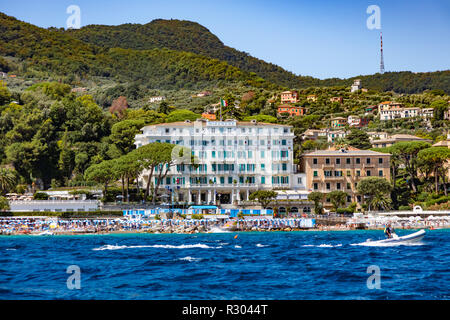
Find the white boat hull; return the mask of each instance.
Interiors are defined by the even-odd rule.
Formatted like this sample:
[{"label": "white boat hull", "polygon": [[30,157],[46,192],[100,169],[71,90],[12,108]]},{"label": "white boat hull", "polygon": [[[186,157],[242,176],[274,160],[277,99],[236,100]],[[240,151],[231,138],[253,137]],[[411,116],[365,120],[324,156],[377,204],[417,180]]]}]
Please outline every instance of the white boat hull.
[{"label": "white boat hull", "polygon": [[407,235],[395,238],[391,238],[383,240],[375,241],[370,241],[370,243],[385,244],[407,243],[411,243],[420,242],[424,237],[426,232],[422,229],[417,232]]}]

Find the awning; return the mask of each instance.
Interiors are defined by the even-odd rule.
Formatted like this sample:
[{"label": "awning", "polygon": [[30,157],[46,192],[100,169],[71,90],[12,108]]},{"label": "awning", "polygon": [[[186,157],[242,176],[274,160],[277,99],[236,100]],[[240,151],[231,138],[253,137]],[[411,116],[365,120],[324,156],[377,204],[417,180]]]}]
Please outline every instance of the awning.
[{"label": "awning", "polygon": [[215,209],[213,210],[217,209],[217,206],[204,206],[198,205],[200,206],[192,206],[188,208],[191,209]]}]

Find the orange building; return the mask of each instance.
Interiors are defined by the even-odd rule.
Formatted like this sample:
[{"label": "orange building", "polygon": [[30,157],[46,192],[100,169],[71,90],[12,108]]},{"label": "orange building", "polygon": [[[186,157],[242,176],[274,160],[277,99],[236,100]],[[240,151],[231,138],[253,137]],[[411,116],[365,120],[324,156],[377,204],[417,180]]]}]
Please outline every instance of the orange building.
[{"label": "orange building", "polygon": [[215,114],[215,113],[210,112],[206,112],[202,114],[202,118],[203,118],[207,119],[211,121],[215,121],[217,118]]},{"label": "orange building", "polygon": [[305,114],[305,109],[302,107],[289,105],[285,104],[287,105],[282,105],[278,106],[278,115],[285,114],[289,114],[289,116],[300,116]]}]

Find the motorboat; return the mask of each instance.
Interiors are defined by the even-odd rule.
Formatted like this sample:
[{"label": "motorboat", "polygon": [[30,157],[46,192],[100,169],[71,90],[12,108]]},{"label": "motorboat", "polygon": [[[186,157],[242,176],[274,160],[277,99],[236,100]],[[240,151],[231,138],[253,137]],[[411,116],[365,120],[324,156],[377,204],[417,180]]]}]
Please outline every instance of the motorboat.
[{"label": "motorboat", "polygon": [[373,241],[369,239],[368,239],[366,243],[375,244],[407,244],[411,243],[420,242],[424,237],[426,232],[422,229],[414,233],[400,237],[394,233],[392,238],[385,239],[383,240]]}]

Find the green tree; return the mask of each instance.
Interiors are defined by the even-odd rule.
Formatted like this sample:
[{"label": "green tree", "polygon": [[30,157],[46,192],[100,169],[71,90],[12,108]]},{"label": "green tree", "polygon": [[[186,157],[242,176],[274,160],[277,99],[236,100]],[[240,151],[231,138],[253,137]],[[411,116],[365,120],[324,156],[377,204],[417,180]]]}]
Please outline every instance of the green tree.
[{"label": "green tree", "polygon": [[140,129],[144,127],[146,121],[142,120],[124,120],[113,125],[111,129],[111,133],[110,138],[112,142],[118,147],[122,154],[126,154],[132,151],[135,147],[134,143],[136,134],[140,133]]},{"label": "green tree", "polygon": [[175,122],[181,122],[187,120],[194,121],[201,117],[202,116],[191,111],[181,109],[183,110],[177,110],[172,112],[167,116],[166,121],[166,122],[170,123]]},{"label": "green tree", "polygon": [[167,102],[166,101],[162,101],[159,106],[158,108],[158,112],[164,114],[169,114],[170,110],[170,108]]},{"label": "green tree", "polygon": [[328,194],[329,197],[334,209],[334,212],[337,212],[339,208],[345,205],[348,194],[345,192],[338,190],[334,191],[333,191]]},{"label": "green tree", "polygon": [[369,137],[367,133],[361,130],[356,128],[352,128],[349,133],[346,137],[345,139],[350,146],[360,149],[367,150],[365,149],[370,149],[372,146]]},{"label": "green tree", "polygon": [[417,192],[417,187],[416,183],[417,177],[417,156],[420,151],[427,148],[431,146],[429,143],[421,141],[414,141],[410,142],[408,141],[395,143],[391,148],[392,154],[396,156],[401,162],[404,165],[405,169],[409,176],[408,182],[412,188],[413,192]]},{"label": "green tree", "polygon": [[324,194],[320,192],[310,192],[312,193],[308,194],[308,200],[314,202],[314,210],[315,214],[322,214],[323,212],[323,207],[322,203],[324,198]]},{"label": "green tree", "polygon": [[5,105],[11,101],[11,94],[6,85],[3,81],[0,81],[0,106]]},{"label": "green tree", "polygon": [[7,193],[15,187],[16,181],[16,176],[15,171],[12,170],[7,168],[1,167],[0,168],[0,194],[5,194]]},{"label": "green tree", "polygon": [[450,149],[443,147],[431,147],[420,151],[417,156],[419,165],[427,172],[432,172],[434,176],[435,182],[435,192],[438,193],[439,189],[439,177],[442,177],[442,182],[444,186],[444,192],[447,197],[446,178],[448,168],[444,165],[449,161],[450,157]]},{"label": "green tree", "polygon": [[278,195],[277,192],[270,190],[260,190],[254,192],[249,195],[249,200],[251,201],[255,201],[259,202],[261,206],[265,209],[267,208],[272,201],[276,199],[277,195]]},{"label": "green tree", "polygon": [[98,164],[94,164],[87,169],[85,173],[85,177],[86,181],[94,181],[103,184],[104,188],[104,195],[106,196],[108,190],[108,186],[111,182],[116,180],[119,177],[114,167],[114,160],[108,160],[102,162]]},{"label": "green tree", "polygon": [[385,178],[377,177],[368,177],[361,180],[357,185],[358,193],[364,196],[368,205],[368,209],[370,212],[372,208],[387,209],[390,207],[390,193],[392,190],[392,186]]},{"label": "green tree", "polygon": [[444,100],[436,100],[430,104],[430,107],[434,109],[433,112],[433,120],[444,120],[444,113],[448,110],[449,106],[448,107],[448,102]]},{"label": "green tree", "polygon": [[6,211],[10,210],[10,206],[8,201],[5,197],[1,196],[0,197],[0,211]]}]

